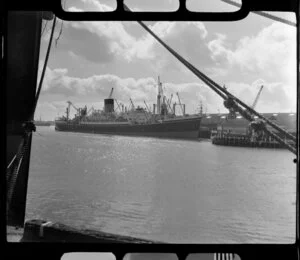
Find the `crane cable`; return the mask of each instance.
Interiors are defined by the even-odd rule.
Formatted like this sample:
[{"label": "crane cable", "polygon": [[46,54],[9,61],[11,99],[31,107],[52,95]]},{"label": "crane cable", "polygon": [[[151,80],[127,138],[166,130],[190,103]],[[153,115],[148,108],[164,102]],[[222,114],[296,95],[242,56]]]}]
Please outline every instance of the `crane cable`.
[{"label": "crane cable", "polygon": [[[282,129],[274,123],[269,120],[257,112],[240,100],[235,97],[225,89],[220,86],[212,80],[205,75],[177,53],[167,45],[146,26],[143,22],[139,21],[136,21],[146,30],[156,39],[166,48],[179,60],[187,67],[199,78],[208,85],[220,96],[225,100],[227,100],[229,96],[230,97],[255,115],[264,120],[277,130],[284,133],[285,135],[294,141],[296,141],[296,137],[292,135],[286,131]],[[225,93],[226,95],[222,94]]]},{"label": "crane cable", "polygon": [[265,117],[259,113],[257,112],[249,106],[243,102],[239,99],[234,96],[225,89],[222,89],[223,93],[224,92],[235,101],[245,108],[247,110],[261,119],[265,121],[271,126],[281,133],[282,133],[287,137],[291,139],[295,142],[296,142],[296,137],[291,134],[280,127],[276,124]]},{"label": "crane cable", "polygon": [[254,109],[258,101],[262,91],[263,87],[263,85],[262,85],[257,95],[256,96],[256,97],[252,105],[251,106],[252,109]]},{"label": "crane cable", "polygon": [[[148,32],[168,50],[180,61],[188,68],[199,78],[209,86],[220,96],[225,100],[231,99],[232,101],[236,101],[234,108],[243,115],[246,119],[250,121],[254,121],[254,118],[249,113],[249,112],[264,120],[265,121],[274,128],[280,132],[285,134],[285,136],[291,139],[296,143],[296,138],[292,135],[254,110],[243,102],[234,96],[224,88],[220,86],[196,68],[167,45],[153,32],[141,21],[136,21]],[[278,136],[272,132],[272,136],[277,139],[292,152],[296,154],[296,150],[291,146],[285,142]],[[131,11],[124,3],[124,10]],[[237,102],[247,110],[244,110],[236,104]],[[264,129],[269,135],[270,131],[266,131],[266,129]]]}]

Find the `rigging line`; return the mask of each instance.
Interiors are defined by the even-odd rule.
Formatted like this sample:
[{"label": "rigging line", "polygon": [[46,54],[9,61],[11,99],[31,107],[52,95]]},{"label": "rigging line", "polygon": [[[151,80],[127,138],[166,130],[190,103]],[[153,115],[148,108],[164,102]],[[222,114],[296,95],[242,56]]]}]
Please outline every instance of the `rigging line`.
[{"label": "rigging line", "polygon": [[267,129],[264,129],[264,132],[268,135],[272,137],[278,142],[286,147],[286,148],[292,152],[297,155],[297,150],[294,145],[294,144],[291,145],[286,142],[281,138],[277,135],[271,131]]},{"label": "rigging line", "polygon": [[42,36],[44,32],[48,22],[48,20],[46,20],[44,27],[42,31],[41,36]]},{"label": "rigging line", "polygon": [[284,134],[295,142],[296,142],[296,137],[291,134],[280,127],[276,124],[271,121],[247,105],[242,101],[229,93],[228,91],[224,89],[223,92],[227,93],[227,95],[231,95],[232,99],[234,100],[249,111],[250,112],[255,115],[267,122],[268,124],[280,132]]},{"label": "rigging line", "polygon": [[280,22],[296,27],[297,27],[297,24],[293,22],[287,20],[273,15],[266,12],[260,11],[252,11],[253,13],[269,18],[274,20]]},{"label": "rigging line", "polygon": [[13,194],[15,193],[15,188],[18,177],[20,170],[24,167],[22,163],[24,158],[24,156],[27,152],[28,151],[29,139],[31,135],[31,132],[27,132],[19,145],[19,147],[17,153],[16,152],[14,163],[16,165],[11,165],[11,168],[8,168],[7,171],[6,181],[7,187],[7,195],[6,202],[7,202],[6,206],[7,212],[9,211],[11,202],[13,198]]},{"label": "rigging line", "polygon": [[16,158],[16,156],[15,154],[11,161],[7,167],[8,170],[13,164]]},{"label": "rigging line", "polygon": [[[173,49],[166,44],[153,32],[142,22],[140,21],[136,21],[147,31],[158,41],[168,50],[180,61],[195,74],[204,82],[210,86],[213,90],[225,100],[230,96],[232,96],[229,92],[225,92],[222,87],[209,78],[196,68],[190,63],[173,50]],[[124,4],[123,3],[125,10],[130,11],[132,11]],[[220,92],[223,92],[227,95],[225,95]]]},{"label": "rigging line", "polygon": [[[179,60],[185,65],[196,75],[203,81],[207,84],[218,94],[225,100],[231,98],[234,100],[246,109],[247,110],[244,110],[236,104],[235,103],[235,108],[239,110],[239,111],[246,119],[250,121],[254,121],[254,119],[252,115],[248,115],[247,111],[251,112],[256,115],[260,118],[264,120],[276,129],[287,136],[296,141],[294,136],[290,134],[263,116],[248,106],[243,102],[234,96],[225,89],[221,87],[216,83],[201,72],[197,69],[191,64],[173,50],[154,34],[143,22],[139,21],[137,22],[156,39],[167,49]],[[285,142],[285,146],[291,151],[295,153],[295,149],[291,150]],[[124,8],[130,11],[130,10],[124,3]],[[223,94],[224,92],[227,96],[227,97]]]},{"label": "rigging line", "polygon": [[235,101],[238,103],[247,110],[253,114],[257,116],[261,119],[262,119],[266,122],[271,126],[280,132],[286,135],[286,137],[290,138],[291,139],[295,142],[296,142],[296,137],[291,134],[280,127],[276,124],[271,121],[259,113],[239,99],[233,95],[224,88],[222,88],[216,83],[215,82],[204,75],[208,80],[229,97],[230,97]]},{"label": "rigging line", "polygon": [[[235,109],[243,115],[246,119],[250,121],[254,121],[254,119],[251,114],[250,116],[247,112],[247,111],[251,112],[267,122],[276,129],[285,134],[290,136],[294,141],[295,137],[282,129],[278,126],[263,116],[258,113],[254,110],[245,104],[240,100],[234,96],[225,89],[222,89],[222,91],[226,93],[228,97],[230,97],[238,103],[247,109],[247,110],[245,110],[244,110],[240,107],[237,105],[235,105]],[[208,83],[206,82],[210,87],[211,85],[212,84],[216,84],[218,88],[219,86],[214,82],[212,81]]]},{"label": "rigging line", "polygon": [[[266,122],[271,126],[291,139],[295,142],[296,142],[296,137],[291,134],[280,127],[276,124],[271,121],[259,113],[254,110],[254,109],[247,105],[242,101],[233,95],[225,89],[222,89],[221,87],[221,91],[223,91],[227,96],[232,98],[232,99],[238,103],[247,110],[258,117]],[[220,88],[220,86],[218,86],[218,84],[211,80],[211,84],[215,84],[216,86],[216,87]],[[247,119],[249,120],[248,117]],[[239,109],[241,109],[240,107]],[[241,110],[240,112],[242,112]],[[244,112],[246,112],[245,110]]]},{"label": "rigging line", "polygon": [[[59,40],[62,33],[63,27],[63,22],[65,21],[61,20],[61,26],[59,34],[55,41],[55,46],[57,47],[58,40]],[[64,9],[65,11],[66,0],[64,0]]]},{"label": "rigging line", "polygon": [[[296,142],[296,137],[292,135],[280,127],[263,116],[247,105],[242,101],[236,97],[234,96],[224,88],[223,88],[216,83],[201,72],[197,69],[191,64],[179,55],[173,50],[163,42],[145,25],[141,22],[139,22],[146,30],[154,36],[156,36],[155,38],[161,43],[174,55],[188,67],[195,74],[203,81],[222,97],[226,100],[229,96],[230,97],[250,112],[254,114],[265,121],[274,128],[280,132],[284,134],[295,142]],[[226,94],[226,96],[220,94],[217,90],[222,91],[222,92]]]},{"label": "rigging line", "polygon": [[[166,44],[153,32],[142,22],[140,21],[136,21],[147,31],[158,41],[168,50],[180,61],[195,74],[199,78],[204,82],[210,86],[213,90],[225,100],[228,98],[223,94],[214,86],[208,83],[209,81],[215,83],[213,84],[218,85],[210,79],[186,60],[177,53],[170,47]],[[125,10],[132,12],[131,11],[125,4],[124,5],[123,3]]]},{"label": "rigging line", "polygon": [[57,48],[57,44],[60,37],[62,33],[63,25],[63,21],[62,19],[60,31],[58,36],[55,40],[55,45]]},{"label": "rigging line", "polygon": [[229,97],[230,97],[235,101],[238,103],[247,110],[258,117],[258,118],[262,119],[266,122],[271,126],[277,130],[282,133],[287,137],[291,139],[295,142],[296,142],[296,137],[291,134],[280,127],[276,124],[271,121],[259,113],[239,99],[233,95],[224,88],[222,88],[216,83],[215,82],[204,75],[208,80]]},{"label": "rigging line", "polygon": [[39,97],[43,81],[47,65],[49,57],[51,46],[53,38],[54,31],[56,22],[56,17],[55,15],[53,22],[51,33],[50,37],[47,51],[46,55],[43,69],[40,80],[37,93],[35,99],[33,110],[31,115],[31,119],[33,119]]},{"label": "rigging line", "polygon": [[[226,101],[229,96],[233,96],[228,92],[226,91],[216,83],[205,75],[177,53],[171,48],[167,45],[157,36],[142,22],[140,21],[136,21],[147,31],[158,41],[168,50],[180,61],[205,83],[209,86],[219,95]],[[131,11],[128,7],[124,4],[125,9],[129,11]],[[227,95],[225,95],[220,92],[223,92]]]},{"label": "rigging line", "polygon": [[[58,40],[59,40],[62,33],[63,26],[63,22],[65,21],[61,20],[61,26],[59,34],[55,41],[55,46],[57,47]],[[65,11],[66,0],[64,0],[64,9]]]},{"label": "rigging line", "polygon": [[[275,124],[248,106],[243,102],[234,96],[229,92],[225,89],[220,86],[197,69],[191,64],[186,60],[178,54],[171,48],[167,45],[142,22],[140,21],[136,21],[147,31],[158,41],[168,50],[180,61],[188,68],[197,76],[209,86],[218,94],[225,100],[226,100],[230,97],[246,109],[265,121],[274,128],[280,132],[285,134],[288,137],[294,141],[296,141],[296,137],[292,135]],[[125,10],[130,11],[132,11],[124,4],[123,3]],[[226,96],[223,94],[225,92]]]},{"label": "rigging line", "polygon": [[228,98],[223,94],[214,86],[208,83],[213,80],[211,80],[208,78],[201,72],[197,69],[191,64],[182,57],[178,55],[175,51],[168,46],[153,33],[143,22],[139,21],[136,21],[146,30],[157,40],[166,48],[179,60],[197,76],[203,81],[207,84],[219,95],[224,99],[226,100]]}]

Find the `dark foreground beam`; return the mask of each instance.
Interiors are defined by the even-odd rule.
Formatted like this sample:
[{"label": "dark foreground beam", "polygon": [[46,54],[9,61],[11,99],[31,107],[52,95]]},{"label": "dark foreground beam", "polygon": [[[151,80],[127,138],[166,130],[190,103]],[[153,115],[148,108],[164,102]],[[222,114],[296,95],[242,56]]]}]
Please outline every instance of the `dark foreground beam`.
[{"label": "dark foreground beam", "polygon": [[97,243],[127,243],[148,244],[152,244],[163,243],[160,242],[120,235],[107,233],[106,232],[90,230],[81,230],[70,227],[63,224],[57,223],[48,222],[43,220],[30,220],[25,223],[24,232],[23,236],[20,242],[64,242]]}]

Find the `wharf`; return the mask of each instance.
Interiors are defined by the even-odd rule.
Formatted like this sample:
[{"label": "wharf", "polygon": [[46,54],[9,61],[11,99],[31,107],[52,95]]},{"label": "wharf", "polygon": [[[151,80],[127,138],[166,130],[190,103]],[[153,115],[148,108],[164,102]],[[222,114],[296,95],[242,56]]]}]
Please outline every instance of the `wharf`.
[{"label": "wharf", "polygon": [[248,147],[268,148],[280,149],[284,149],[285,147],[281,144],[275,141],[251,141],[249,137],[245,136],[237,135],[229,135],[227,136],[216,136],[212,138],[212,143],[216,145],[229,146]]}]

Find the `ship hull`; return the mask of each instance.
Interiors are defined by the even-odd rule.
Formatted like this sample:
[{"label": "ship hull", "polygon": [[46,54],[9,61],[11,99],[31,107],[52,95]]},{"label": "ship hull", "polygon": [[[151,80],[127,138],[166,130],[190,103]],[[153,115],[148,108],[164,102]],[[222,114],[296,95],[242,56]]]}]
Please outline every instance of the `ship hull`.
[{"label": "ship hull", "polygon": [[201,117],[196,117],[198,118],[193,118],[177,120],[173,120],[163,121],[162,123],[140,124],[135,125],[114,123],[75,123],[63,121],[55,121],[55,131],[77,132],[86,133],[102,134],[115,135],[138,136],[158,137],[165,138],[195,139],[199,138],[199,132]]}]

